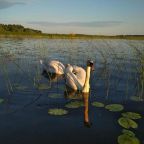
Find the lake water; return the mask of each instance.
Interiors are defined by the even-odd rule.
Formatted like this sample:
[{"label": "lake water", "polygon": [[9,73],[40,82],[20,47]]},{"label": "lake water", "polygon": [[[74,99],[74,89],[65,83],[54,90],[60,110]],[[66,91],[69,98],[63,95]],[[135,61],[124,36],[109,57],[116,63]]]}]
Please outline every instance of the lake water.
[{"label": "lake water", "polygon": [[[140,143],[144,143],[144,63],[144,41],[126,40],[85,40],[37,39],[6,39],[0,38],[0,102],[0,128],[0,141],[4,144],[30,144],[54,143],[52,144],[64,143],[75,144],[79,143],[104,144],[116,144],[117,143],[118,136],[122,134],[122,126],[118,125],[118,120],[123,112],[136,112],[142,115],[142,119],[135,120],[138,125],[138,129],[131,129],[140,141]],[[65,87],[65,82],[63,76],[59,77],[52,77],[51,81],[42,74],[43,69],[38,61],[42,59],[46,62],[49,60],[56,59],[65,64],[72,64],[81,66],[85,68],[87,59],[92,59],[94,62],[95,71],[91,73],[89,101],[89,111],[88,113],[90,121],[93,125],[89,128],[84,125],[84,108],[82,107],[73,109],[64,107],[66,104],[72,101],[83,101],[82,95],[75,92],[71,93],[68,93]],[[124,106],[124,110],[120,112],[111,112],[104,108],[95,107],[90,104],[95,101],[100,102],[105,105],[112,104],[120,104]],[[58,116],[49,115],[47,111],[51,108],[61,108],[68,111],[68,115]]]}]

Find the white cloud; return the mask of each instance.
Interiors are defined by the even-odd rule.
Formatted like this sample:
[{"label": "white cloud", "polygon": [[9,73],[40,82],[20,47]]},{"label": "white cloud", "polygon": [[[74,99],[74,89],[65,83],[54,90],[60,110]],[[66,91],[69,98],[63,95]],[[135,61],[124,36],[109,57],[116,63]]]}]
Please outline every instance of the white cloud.
[{"label": "white cloud", "polygon": [[15,5],[24,5],[29,3],[30,2],[37,1],[35,0],[0,0],[0,9],[5,9],[11,7]]}]

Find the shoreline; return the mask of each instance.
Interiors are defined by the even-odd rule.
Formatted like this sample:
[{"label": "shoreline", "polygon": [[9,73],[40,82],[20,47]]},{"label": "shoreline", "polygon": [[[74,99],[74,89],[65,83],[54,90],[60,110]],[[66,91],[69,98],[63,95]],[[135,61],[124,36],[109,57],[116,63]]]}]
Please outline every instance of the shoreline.
[{"label": "shoreline", "polygon": [[28,34],[30,35],[26,34],[0,34],[0,38],[31,38],[44,39],[42,38],[47,39],[117,39],[132,40],[144,40],[144,35],[123,35],[111,36],[95,35],[90,35],[74,34],[76,35],[70,34],[39,34],[41,35],[35,34]]}]

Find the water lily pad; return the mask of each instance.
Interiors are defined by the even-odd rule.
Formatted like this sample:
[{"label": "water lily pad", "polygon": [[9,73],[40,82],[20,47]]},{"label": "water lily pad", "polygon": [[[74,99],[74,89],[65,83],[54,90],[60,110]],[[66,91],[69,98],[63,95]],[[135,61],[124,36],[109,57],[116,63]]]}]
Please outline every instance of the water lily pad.
[{"label": "water lily pad", "polygon": [[66,104],[65,107],[70,108],[78,108],[82,106],[84,106],[84,105],[83,101],[73,101],[71,102]]},{"label": "water lily pad", "polygon": [[47,97],[52,98],[62,98],[64,97],[60,94],[54,93],[52,94],[51,94]]},{"label": "water lily pad", "polygon": [[54,109],[49,109],[48,112],[48,114],[58,116],[64,115],[68,114],[68,111],[64,109],[56,108],[52,108]]},{"label": "water lily pad", "polygon": [[139,102],[144,100],[137,96],[133,96],[130,98],[133,102],[134,101]]},{"label": "water lily pad", "polygon": [[131,119],[138,119],[142,118],[140,114],[139,113],[131,112],[126,112],[121,114],[123,115],[121,116]]},{"label": "water lily pad", "polygon": [[46,90],[50,88],[50,86],[46,84],[38,84],[37,88],[40,90]]},{"label": "water lily pad", "polygon": [[123,134],[119,136],[118,139],[118,143],[121,144],[140,144],[140,142],[138,138],[129,136],[125,134]]},{"label": "water lily pad", "polygon": [[117,104],[111,104],[104,107],[110,111],[115,112],[122,111],[124,109],[123,105]]},{"label": "water lily pad", "polygon": [[15,84],[14,85],[15,89],[18,90],[25,90],[29,87],[23,85]]},{"label": "water lily pad", "polygon": [[104,107],[104,104],[100,102],[96,102],[96,101],[92,103],[92,106],[99,107]]},{"label": "water lily pad", "polygon": [[4,99],[0,98],[0,104],[4,102]]},{"label": "water lily pad", "polygon": [[136,129],[138,126],[138,124],[134,121],[128,118],[127,118],[122,117],[118,119],[118,123],[123,127],[127,129],[132,128]]},{"label": "water lily pad", "polygon": [[123,128],[122,133],[127,135],[131,137],[135,137],[134,131],[133,133],[132,131],[125,129],[124,130]]}]

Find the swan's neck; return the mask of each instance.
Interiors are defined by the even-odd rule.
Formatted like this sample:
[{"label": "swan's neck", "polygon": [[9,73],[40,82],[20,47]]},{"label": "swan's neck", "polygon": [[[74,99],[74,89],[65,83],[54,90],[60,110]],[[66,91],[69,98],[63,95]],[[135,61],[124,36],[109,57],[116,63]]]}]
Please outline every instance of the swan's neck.
[{"label": "swan's neck", "polygon": [[82,92],[85,93],[89,93],[90,86],[89,82],[90,78],[90,74],[91,68],[90,66],[87,66],[86,73],[86,77],[84,86]]}]

